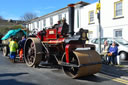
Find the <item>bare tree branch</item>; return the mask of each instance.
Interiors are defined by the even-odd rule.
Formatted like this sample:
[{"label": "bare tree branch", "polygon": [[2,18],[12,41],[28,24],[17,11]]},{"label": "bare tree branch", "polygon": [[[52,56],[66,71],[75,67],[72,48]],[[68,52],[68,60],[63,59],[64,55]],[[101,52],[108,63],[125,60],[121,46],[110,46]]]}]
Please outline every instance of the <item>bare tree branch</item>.
[{"label": "bare tree branch", "polygon": [[37,17],[35,13],[26,13],[20,18],[24,21],[28,21]]},{"label": "bare tree branch", "polygon": [[3,18],[4,17],[0,16],[0,20],[3,20]]}]

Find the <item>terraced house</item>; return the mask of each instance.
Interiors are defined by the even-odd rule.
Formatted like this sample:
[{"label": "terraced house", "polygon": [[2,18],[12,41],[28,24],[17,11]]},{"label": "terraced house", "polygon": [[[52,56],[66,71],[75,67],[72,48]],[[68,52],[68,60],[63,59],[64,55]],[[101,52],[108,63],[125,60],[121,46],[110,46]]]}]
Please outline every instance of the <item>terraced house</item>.
[{"label": "terraced house", "polygon": [[[100,15],[101,25],[101,37],[120,37],[125,39],[128,40],[128,13],[128,0],[100,0],[101,6],[100,12],[101,16]],[[97,16],[96,11],[96,5],[98,2],[90,4],[82,1],[75,3],[75,21],[74,19],[75,25],[75,32],[76,32],[81,28],[88,29],[89,31],[89,37],[92,38],[98,37],[99,31],[99,25]],[[64,17],[67,21],[68,24],[68,8],[66,7],[63,8],[48,14],[34,19],[28,22],[26,26],[30,30],[37,29],[39,31],[43,29],[44,28],[48,28],[57,23],[57,21],[63,19]]]}]

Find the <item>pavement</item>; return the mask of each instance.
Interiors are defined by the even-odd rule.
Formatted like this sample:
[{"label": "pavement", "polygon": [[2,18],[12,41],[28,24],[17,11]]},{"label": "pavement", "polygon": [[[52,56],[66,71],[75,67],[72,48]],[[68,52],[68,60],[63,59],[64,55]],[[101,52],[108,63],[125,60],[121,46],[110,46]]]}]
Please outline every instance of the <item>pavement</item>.
[{"label": "pavement", "polygon": [[121,60],[120,65],[109,65],[103,64],[102,68],[100,72],[113,77],[117,77],[123,79],[128,80],[128,61]]},{"label": "pavement", "polygon": [[121,61],[120,65],[123,67],[128,68],[128,60],[124,61]]}]

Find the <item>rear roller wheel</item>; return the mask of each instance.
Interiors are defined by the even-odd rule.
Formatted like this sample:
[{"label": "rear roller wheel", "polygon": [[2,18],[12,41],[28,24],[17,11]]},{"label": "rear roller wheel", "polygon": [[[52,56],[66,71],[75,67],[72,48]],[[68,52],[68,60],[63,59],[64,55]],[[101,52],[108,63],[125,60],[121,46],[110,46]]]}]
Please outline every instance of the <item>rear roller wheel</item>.
[{"label": "rear roller wheel", "polygon": [[24,54],[26,56],[24,56],[26,64],[31,67],[35,67],[39,65],[42,59],[42,53],[41,55],[42,49],[42,45],[38,39],[36,38],[29,38],[26,40]]}]

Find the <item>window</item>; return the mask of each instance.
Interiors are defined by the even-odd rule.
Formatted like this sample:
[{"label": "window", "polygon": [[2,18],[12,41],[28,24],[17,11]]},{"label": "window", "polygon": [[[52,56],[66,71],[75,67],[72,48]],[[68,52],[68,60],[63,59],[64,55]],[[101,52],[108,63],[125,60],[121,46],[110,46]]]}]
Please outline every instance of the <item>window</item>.
[{"label": "window", "polygon": [[66,14],[64,14],[64,18],[66,19]]},{"label": "window", "polygon": [[39,21],[37,21],[37,28],[39,28]]},{"label": "window", "polygon": [[98,44],[99,42],[99,40],[97,38],[95,41],[95,44]]},{"label": "window", "polygon": [[89,31],[88,34],[88,38],[92,38],[93,36],[93,31]]},{"label": "window", "polygon": [[79,10],[77,10],[77,28],[79,28]]},{"label": "window", "polygon": [[35,29],[35,23],[33,21],[32,27],[33,25],[33,29]]},{"label": "window", "polygon": [[33,26],[32,22],[30,25],[30,30],[34,29],[33,28],[32,26]]},{"label": "window", "polygon": [[28,24],[27,23],[26,28],[29,28],[30,24]]},{"label": "window", "polygon": [[42,28],[42,21],[40,21],[40,28]]},{"label": "window", "polygon": [[50,25],[53,25],[53,17],[50,17]]},{"label": "window", "polygon": [[58,16],[59,21],[60,20],[62,20],[62,15],[60,13]]},{"label": "window", "polygon": [[122,1],[117,1],[119,2],[115,2],[114,5],[114,17],[118,17],[122,16]]},{"label": "window", "polygon": [[94,11],[92,10],[93,11],[89,11],[89,23],[94,23]]},{"label": "window", "polygon": [[46,25],[46,20],[44,18],[43,23],[44,28]]},{"label": "window", "polygon": [[[101,44],[104,44],[104,41],[108,39],[104,38],[101,38]],[[99,38],[96,38],[95,40],[95,44],[99,44]]]},{"label": "window", "polygon": [[113,39],[109,39],[108,37],[107,41],[109,45],[110,44],[111,45],[113,41]]},{"label": "window", "polygon": [[94,43],[95,45],[96,39],[94,39],[90,41],[92,42],[90,43]]},{"label": "window", "polygon": [[118,38],[122,37],[122,29],[117,29],[115,30],[114,31],[114,37],[118,37]]}]

